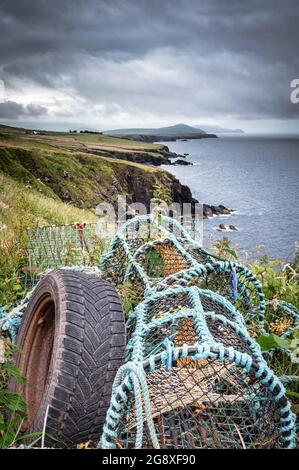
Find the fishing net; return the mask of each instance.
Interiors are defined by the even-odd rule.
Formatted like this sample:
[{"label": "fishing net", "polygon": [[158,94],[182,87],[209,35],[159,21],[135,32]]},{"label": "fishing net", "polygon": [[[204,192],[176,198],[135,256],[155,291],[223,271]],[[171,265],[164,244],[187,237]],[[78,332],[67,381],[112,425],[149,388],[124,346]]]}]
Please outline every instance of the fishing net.
[{"label": "fishing net", "polygon": [[[217,260],[204,250],[200,264],[194,257],[194,251],[200,259],[200,248],[189,237],[185,230],[173,221],[165,228],[162,217],[157,221],[144,217],[137,217],[125,225],[116,236],[103,260],[102,266],[106,276],[120,286],[120,292],[126,284],[126,296],[132,290],[136,299],[128,304],[126,363],[119,369],[114,383],[112,397],[100,443],[101,448],[268,448],[293,447],[295,442],[295,423],[283,386],[268,367],[259,347],[247,332],[246,323],[250,317],[263,321],[264,303],[259,284],[250,272],[240,265]],[[222,278],[217,287],[218,292],[206,288],[211,281],[211,275]],[[132,234],[138,226],[138,234],[135,239],[127,236]],[[147,233],[150,223],[154,226],[153,232]],[[147,234],[145,240],[140,234],[140,229]],[[256,301],[255,306],[252,299],[255,295]],[[238,306],[243,306],[242,314]]]}]

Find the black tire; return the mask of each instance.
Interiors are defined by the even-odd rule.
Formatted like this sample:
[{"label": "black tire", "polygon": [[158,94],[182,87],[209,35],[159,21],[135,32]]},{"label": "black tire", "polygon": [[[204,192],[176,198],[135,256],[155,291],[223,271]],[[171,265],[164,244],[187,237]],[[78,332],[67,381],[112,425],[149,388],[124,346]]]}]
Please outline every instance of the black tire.
[{"label": "black tire", "polygon": [[[15,390],[24,396],[28,407],[28,419],[25,424],[26,432],[42,432],[47,410],[46,441],[49,446],[63,447],[90,440],[95,441],[99,439],[111,396],[111,389],[116,371],[124,361],[125,337],[125,322],[120,299],[114,287],[108,282],[91,275],[72,270],[59,269],[51,272],[40,281],[35,290],[25,311],[17,339],[17,347],[23,351],[17,358],[17,365],[28,380],[25,385],[15,385]],[[58,441],[53,441],[49,435]]]}]

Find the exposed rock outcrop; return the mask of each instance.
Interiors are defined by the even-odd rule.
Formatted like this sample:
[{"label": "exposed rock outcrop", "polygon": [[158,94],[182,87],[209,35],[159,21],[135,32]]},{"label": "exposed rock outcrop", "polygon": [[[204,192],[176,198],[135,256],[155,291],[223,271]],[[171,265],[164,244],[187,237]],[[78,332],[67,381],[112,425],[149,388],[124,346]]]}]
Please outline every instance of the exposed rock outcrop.
[{"label": "exposed rock outcrop", "polygon": [[174,161],[170,164],[175,165],[183,165],[187,166],[189,165],[193,165],[193,163],[186,160],[180,159],[178,159]]}]

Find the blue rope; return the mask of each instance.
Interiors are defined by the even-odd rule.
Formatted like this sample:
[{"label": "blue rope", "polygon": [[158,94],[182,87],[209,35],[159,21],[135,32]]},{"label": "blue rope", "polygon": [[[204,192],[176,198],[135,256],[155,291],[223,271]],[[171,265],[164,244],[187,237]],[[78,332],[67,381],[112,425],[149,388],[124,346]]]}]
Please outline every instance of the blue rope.
[{"label": "blue rope", "polygon": [[229,284],[227,288],[228,292],[228,293],[231,299],[234,301],[237,299],[238,289],[238,280],[235,266],[232,263],[231,265],[231,278],[232,290]]},{"label": "blue rope", "polygon": [[164,345],[166,349],[167,353],[167,357],[166,370],[169,371],[172,369],[172,345],[171,341],[167,338],[165,338],[163,342]]}]

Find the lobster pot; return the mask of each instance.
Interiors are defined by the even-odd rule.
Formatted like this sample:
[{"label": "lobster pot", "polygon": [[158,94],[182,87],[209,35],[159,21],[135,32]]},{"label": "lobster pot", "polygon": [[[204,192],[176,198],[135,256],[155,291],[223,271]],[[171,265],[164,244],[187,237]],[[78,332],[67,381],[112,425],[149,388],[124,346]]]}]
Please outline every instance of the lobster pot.
[{"label": "lobster pot", "polygon": [[[282,385],[267,366],[259,347],[249,335],[245,323],[264,315],[264,302],[259,283],[247,268],[225,261],[218,261],[203,250],[203,265],[199,261],[200,247],[189,238],[182,226],[175,238],[174,233],[178,223],[169,221],[171,227],[166,228],[163,216],[157,223],[146,217],[139,217],[127,223],[114,239],[104,260],[107,272],[111,271],[115,282],[122,282],[121,292],[128,307],[127,335],[126,362],[117,373],[113,388],[113,392],[100,443],[102,448],[261,448],[292,448],[295,444],[295,422]],[[142,221],[148,229],[152,224],[154,229],[150,236],[140,236],[136,245],[127,235],[128,228],[137,226]],[[214,281],[217,292],[207,289],[211,284],[214,291]]]},{"label": "lobster pot", "polygon": [[273,301],[267,303],[266,308],[264,326],[265,330],[269,333],[273,333],[279,336],[284,338],[290,336],[293,332],[299,328],[299,311],[292,305],[286,302],[282,301],[275,302]]},{"label": "lobster pot", "polygon": [[[269,388],[256,377],[254,366],[248,371],[231,360],[208,357],[201,357],[197,354],[194,358],[190,355],[173,361],[169,370],[162,364],[157,364],[155,369],[151,371],[146,366],[150,408],[156,437],[160,448],[164,449],[241,448],[277,448],[288,447],[290,442],[283,428],[286,421],[282,421],[282,411],[286,401],[284,397],[278,403]],[[122,403],[122,413],[115,428],[117,437],[105,436],[109,443],[119,448],[136,448],[136,439],[139,432],[135,396],[132,390],[127,395],[127,401]],[[143,430],[141,442],[137,442],[137,447],[153,448],[152,434],[145,412],[143,412]],[[121,396],[116,399],[121,403]]]},{"label": "lobster pot", "polygon": [[195,287],[187,287],[183,288],[175,288],[167,290],[154,296],[152,300],[143,302],[139,307],[128,323],[128,348],[131,353],[134,349],[134,342],[138,316],[142,315],[143,326],[142,331],[143,357],[148,359],[151,355],[161,353],[166,347],[165,340],[176,347],[209,341],[228,347],[232,347],[237,351],[249,354],[261,360],[262,358],[260,350],[256,343],[251,339],[243,323],[242,317],[232,304],[219,295],[207,290],[202,290]]},{"label": "lobster pot", "polygon": [[46,270],[59,268],[64,266],[81,265],[97,265],[100,254],[104,247],[103,226],[99,223],[79,223],[63,225],[49,226],[40,227],[27,231],[27,245],[25,251],[25,262],[22,268],[21,280],[26,288],[33,286],[38,282],[41,276]]},{"label": "lobster pot", "polygon": [[210,261],[200,268],[189,268],[183,271],[178,272],[174,275],[170,275],[160,283],[162,288],[178,285],[196,286],[202,289],[211,289],[231,301],[243,315],[246,322],[249,326],[259,323],[263,317],[263,313],[265,308],[264,303],[264,297],[260,286],[251,272],[238,265],[234,265],[237,281],[237,290],[234,295],[232,288],[232,268],[230,262],[218,262],[214,260],[213,262]]},{"label": "lobster pot", "polygon": [[[253,274],[246,267],[225,261],[218,260],[188,237],[181,226],[177,227],[177,222],[163,216],[159,224],[149,219],[133,219],[127,223],[126,228],[121,230],[111,244],[109,252],[103,259],[104,275],[118,286],[125,284],[125,294],[127,299],[136,304],[143,299],[147,288],[153,288],[159,291],[174,285],[197,286],[201,288],[211,288],[233,302],[243,315],[249,326],[264,316],[264,301],[261,287]],[[235,275],[236,292],[232,287],[233,275]],[[179,237],[175,239],[173,233],[179,231]],[[135,296],[131,294],[134,286]]]}]

